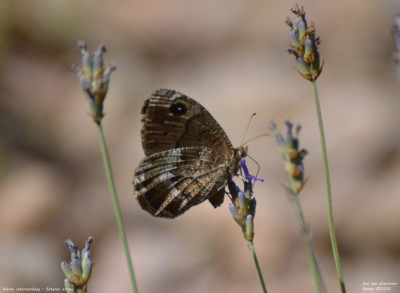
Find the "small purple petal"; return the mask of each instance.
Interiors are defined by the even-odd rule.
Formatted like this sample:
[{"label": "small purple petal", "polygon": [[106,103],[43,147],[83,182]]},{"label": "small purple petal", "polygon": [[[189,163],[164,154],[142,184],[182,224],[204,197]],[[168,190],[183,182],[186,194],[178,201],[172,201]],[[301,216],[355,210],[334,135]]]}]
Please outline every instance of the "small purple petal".
[{"label": "small purple petal", "polygon": [[251,180],[264,182],[264,180],[255,176],[254,176],[250,174],[249,173],[245,160],[241,160],[240,164],[243,171],[244,171],[245,177],[247,180],[251,181]]},{"label": "small purple petal", "polygon": [[243,169],[244,172],[245,174],[246,179],[249,175],[249,173],[246,163],[246,162],[243,158],[243,160],[241,160],[240,164],[242,169]]},{"label": "small purple petal", "polygon": [[252,180],[257,181],[264,182],[264,179],[251,175],[249,175],[246,177],[248,180]]}]

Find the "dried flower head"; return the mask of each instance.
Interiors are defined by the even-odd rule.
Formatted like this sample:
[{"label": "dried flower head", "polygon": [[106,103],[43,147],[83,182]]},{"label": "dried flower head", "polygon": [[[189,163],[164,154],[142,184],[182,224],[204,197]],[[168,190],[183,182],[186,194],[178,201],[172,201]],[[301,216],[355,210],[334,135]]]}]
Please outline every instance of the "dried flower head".
[{"label": "dried flower head", "polygon": [[70,251],[71,255],[71,261],[69,262],[63,261],[61,264],[61,268],[66,278],[64,281],[65,288],[71,292],[86,292],[87,284],[89,281],[91,275],[93,264],[91,258],[90,246],[92,242],[93,238],[92,237],[88,237],[85,243],[85,247],[80,254],[78,249],[70,239],[68,239],[64,242]]},{"label": "dried flower head", "polygon": [[231,178],[228,182],[228,187],[232,203],[229,204],[229,209],[237,224],[242,228],[242,232],[244,237],[247,241],[252,242],[254,237],[254,221],[256,206],[256,200],[253,196],[252,190],[255,181],[262,181],[264,180],[249,174],[247,167],[244,159],[241,162],[241,168],[244,172],[245,177],[243,181],[244,185],[244,191],[241,190]]},{"label": "dried flower head", "polygon": [[272,120],[268,127],[273,131],[278,145],[278,149],[282,156],[284,164],[285,171],[289,174],[290,180],[290,190],[293,194],[297,195],[301,190],[304,186],[305,182],[304,177],[304,168],[303,161],[304,157],[308,154],[307,150],[303,149],[299,150],[299,133],[302,127],[298,124],[295,129],[295,133],[293,133],[293,125],[290,121],[286,121],[287,129],[286,140],[277,128],[276,124]]},{"label": "dried flower head", "polygon": [[320,42],[319,37],[315,37],[315,27],[313,23],[308,24],[304,14],[306,14],[303,7],[299,8],[297,4],[291,10],[295,16],[295,23],[292,22],[290,18],[287,18],[286,23],[290,29],[290,35],[291,43],[288,52],[296,57],[297,71],[306,79],[312,81],[316,80],[319,76],[324,65],[320,66],[320,59],[318,49]]},{"label": "dried flower head", "polygon": [[104,116],[103,111],[103,103],[107,92],[111,73],[117,68],[111,62],[106,66],[104,66],[103,54],[106,52],[106,48],[104,44],[102,44],[92,53],[88,53],[85,41],[78,41],[78,48],[80,49],[82,56],[82,68],[72,64],[72,69],[78,76],[81,86],[87,97],[89,102],[90,112],[92,117],[96,123],[99,123]]}]

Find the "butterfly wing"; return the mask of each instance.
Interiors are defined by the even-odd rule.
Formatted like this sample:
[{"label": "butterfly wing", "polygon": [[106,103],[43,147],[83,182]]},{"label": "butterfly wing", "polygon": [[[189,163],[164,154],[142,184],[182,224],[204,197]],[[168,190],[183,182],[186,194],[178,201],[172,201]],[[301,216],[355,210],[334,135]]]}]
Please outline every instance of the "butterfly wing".
[{"label": "butterfly wing", "polygon": [[225,186],[228,178],[237,172],[242,154],[233,148],[227,136],[221,127],[204,107],[192,99],[174,90],[161,89],[154,92],[150,98],[146,101],[142,109],[142,143],[146,157],[135,171],[134,184],[135,196],[143,208],[155,216],[172,218],[181,214],[192,206],[208,199],[216,207],[223,202]]},{"label": "butterfly wing", "polygon": [[194,205],[198,204],[207,199],[210,195],[219,196],[223,200],[224,182],[221,182],[221,176],[225,171],[224,163],[218,158],[218,154],[210,148],[195,146],[197,147],[184,147],[167,150],[152,154],[144,159],[136,171],[134,182],[135,190],[135,196],[143,208],[155,216],[173,218],[181,214]]},{"label": "butterfly wing", "polygon": [[146,101],[142,109],[142,143],[145,154],[148,155],[162,151],[180,147],[193,146],[206,146],[218,152],[228,159],[232,156],[233,149],[232,145],[223,129],[206,109],[194,100],[174,90],[160,89],[153,93],[151,97]]}]

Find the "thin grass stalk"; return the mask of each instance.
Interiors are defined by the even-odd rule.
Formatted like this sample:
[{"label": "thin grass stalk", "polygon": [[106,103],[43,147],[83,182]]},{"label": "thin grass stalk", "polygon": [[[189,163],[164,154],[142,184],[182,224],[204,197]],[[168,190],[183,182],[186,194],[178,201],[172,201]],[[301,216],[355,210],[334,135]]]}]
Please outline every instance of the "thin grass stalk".
[{"label": "thin grass stalk", "polygon": [[312,245],[311,241],[309,237],[307,228],[306,227],[302,209],[298,194],[291,194],[292,199],[296,208],[296,213],[298,217],[299,222],[304,241],[305,243],[308,261],[310,266],[315,285],[318,293],[327,293],[322,277],[314,251]]},{"label": "thin grass stalk", "polygon": [[312,83],[315,100],[316,109],[318,120],[320,135],[321,145],[323,158],[324,168],[326,187],[327,198],[328,204],[328,215],[329,229],[332,249],[333,251],[334,259],[342,293],[346,293],[346,291],[342,269],[339,254],[336,237],[334,224],[333,211],[332,201],[331,188],[328,161],[325,137],[321,110],[316,81],[317,80],[313,80]]},{"label": "thin grass stalk", "polygon": [[252,254],[255,265],[258,275],[260,283],[264,293],[267,293],[266,285],[265,284],[261,269],[260,268],[258,260],[254,246],[253,242],[249,242],[248,244]]},{"label": "thin grass stalk", "polygon": [[133,267],[132,260],[130,254],[129,247],[123,223],[122,216],[118,199],[115,186],[110,162],[106,144],[104,134],[101,123],[95,123],[98,127],[100,142],[101,149],[105,172],[110,192],[116,218],[119,233],[122,241],[126,259],[127,261],[129,273],[134,292],[138,293],[138,289]]}]

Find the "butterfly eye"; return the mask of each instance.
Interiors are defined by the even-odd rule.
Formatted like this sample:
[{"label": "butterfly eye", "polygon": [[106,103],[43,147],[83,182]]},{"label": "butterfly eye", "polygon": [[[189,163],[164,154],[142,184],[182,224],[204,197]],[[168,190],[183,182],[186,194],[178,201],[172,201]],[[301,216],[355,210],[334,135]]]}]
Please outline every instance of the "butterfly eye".
[{"label": "butterfly eye", "polygon": [[182,115],[186,113],[187,112],[187,108],[183,103],[179,102],[178,103],[172,104],[170,108],[170,112],[173,114],[178,115]]}]

